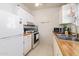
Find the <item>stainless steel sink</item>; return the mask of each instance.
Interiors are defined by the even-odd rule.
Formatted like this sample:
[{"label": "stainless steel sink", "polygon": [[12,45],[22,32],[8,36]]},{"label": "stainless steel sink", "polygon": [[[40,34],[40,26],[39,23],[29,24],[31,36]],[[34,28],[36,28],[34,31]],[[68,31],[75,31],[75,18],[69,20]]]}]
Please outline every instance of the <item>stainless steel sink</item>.
[{"label": "stainless steel sink", "polygon": [[59,39],[70,40],[76,40],[78,38],[76,36],[70,35],[61,34],[57,34],[57,36]]}]

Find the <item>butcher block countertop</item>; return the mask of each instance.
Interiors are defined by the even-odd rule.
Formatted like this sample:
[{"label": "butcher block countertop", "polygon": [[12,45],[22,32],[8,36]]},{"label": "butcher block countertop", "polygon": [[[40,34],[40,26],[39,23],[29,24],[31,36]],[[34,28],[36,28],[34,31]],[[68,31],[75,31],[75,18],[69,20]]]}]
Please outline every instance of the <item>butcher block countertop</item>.
[{"label": "butcher block countertop", "polygon": [[79,56],[79,42],[77,41],[66,40],[57,38],[58,39],[56,39],[59,47],[64,57],[65,56]]},{"label": "butcher block countertop", "polygon": [[24,33],[23,37],[24,36],[31,35],[33,33],[29,32],[28,33]]}]

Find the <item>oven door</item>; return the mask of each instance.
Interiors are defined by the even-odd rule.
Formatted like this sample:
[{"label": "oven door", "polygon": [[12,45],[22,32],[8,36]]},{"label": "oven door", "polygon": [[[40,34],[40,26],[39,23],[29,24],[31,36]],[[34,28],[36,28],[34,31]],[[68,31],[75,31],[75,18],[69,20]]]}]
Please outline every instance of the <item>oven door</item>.
[{"label": "oven door", "polygon": [[34,34],[34,45],[39,39],[39,33],[38,32]]}]

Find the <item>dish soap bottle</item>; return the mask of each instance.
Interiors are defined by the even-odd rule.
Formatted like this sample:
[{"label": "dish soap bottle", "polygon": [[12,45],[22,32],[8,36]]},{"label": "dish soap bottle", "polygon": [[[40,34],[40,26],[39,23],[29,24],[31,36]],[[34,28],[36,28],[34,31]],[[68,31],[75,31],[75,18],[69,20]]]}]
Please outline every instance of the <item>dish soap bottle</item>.
[{"label": "dish soap bottle", "polygon": [[68,32],[66,27],[65,34],[66,35],[68,36]]}]

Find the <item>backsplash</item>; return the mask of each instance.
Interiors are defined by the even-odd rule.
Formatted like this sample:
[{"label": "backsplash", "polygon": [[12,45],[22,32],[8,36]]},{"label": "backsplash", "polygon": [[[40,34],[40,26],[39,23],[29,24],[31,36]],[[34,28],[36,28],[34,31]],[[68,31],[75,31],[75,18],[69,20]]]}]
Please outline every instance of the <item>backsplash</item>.
[{"label": "backsplash", "polygon": [[79,26],[76,26],[76,28],[75,27],[75,25],[72,25],[71,28],[72,30],[71,31],[72,33],[76,33],[76,29],[77,28],[77,32],[79,35]]}]

